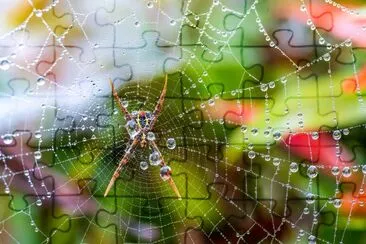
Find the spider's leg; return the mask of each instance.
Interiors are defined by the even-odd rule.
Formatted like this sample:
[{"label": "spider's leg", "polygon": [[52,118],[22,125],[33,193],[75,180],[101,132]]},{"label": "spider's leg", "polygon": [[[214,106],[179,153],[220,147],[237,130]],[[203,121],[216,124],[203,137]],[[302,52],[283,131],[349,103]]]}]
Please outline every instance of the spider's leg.
[{"label": "spider's leg", "polygon": [[[175,193],[180,201],[181,200],[182,200],[181,194],[180,194],[178,189],[172,177],[171,176],[168,180],[168,182],[172,189]],[[153,149],[154,150],[160,154],[162,160],[161,165],[162,167],[166,165],[165,161],[164,161],[163,157],[158,148],[158,147],[154,141],[149,141],[150,144]]]},{"label": "spider's leg", "polygon": [[130,120],[131,118],[131,116],[125,107],[123,107],[118,96],[118,94],[114,87],[113,81],[110,78],[109,81],[112,91],[113,96],[117,104],[117,105],[122,113],[123,113],[126,118],[126,119]]},{"label": "spider's leg", "polygon": [[[149,141],[149,145],[150,144],[152,149],[157,152],[158,152],[162,159],[162,154],[161,154],[159,149],[158,148],[158,147],[155,142],[156,141]],[[164,164],[166,163],[162,163],[162,166],[166,165]]]},{"label": "spider's leg", "polygon": [[160,95],[160,97],[157,103],[153,112],[153,118],[150,124],[150,125],[149,129],[152,130],[157,119],[162,109],[166,93],[167,89],[167,84],[168,78],[166,73],[165,77],[164,86],[162,91]]},{"label": "spider's leg", "polygon": [[182,200],[182,198],[176,185],[172,177],[170,177],[168,181],[168,182],[175,193],[177,195],[178,199],[178,200]]},{"label": "spider's leg", "polygon": [[120,162],[117,168],[114,172],[112,177],[108,185],[104,194],[104,198],[108,193],[112,187],[114,183],[119,176],[119,173],[124,165],[127,164],[128,161],[131,155],[132,151],[138,143],[138,139],[134,139],[134,140],[127,150]]}]

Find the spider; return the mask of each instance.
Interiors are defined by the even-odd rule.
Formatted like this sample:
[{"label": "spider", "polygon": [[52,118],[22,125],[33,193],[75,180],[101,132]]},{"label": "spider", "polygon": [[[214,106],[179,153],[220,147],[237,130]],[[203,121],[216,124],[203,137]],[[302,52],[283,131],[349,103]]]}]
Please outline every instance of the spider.
[{"label": "spider", "polygon": [[127,164],[132,153],[138,145],[142,148],[149,147],[152,151],[149,157],[149,159],[152,165],[160,165],[160,176],[163,181],[167,181],[179,199],[181,199],[181,196],[171,176],[172,172],[171,168],[166,164],[155,142],[155,136],[152,131],[162,109],[167,89],[167,74],[165,76],[164,86],[157,103],[153,112],[145,111],[134,111],[130,114],[125,106],[121,103],[117,92],[111,79],[109,80],[114,98],[120,110],[124,115],[125,119],[127,122],[125,126],[130,138],[128,147],[125,153],[113,174],[104,194],[104,198],[108,193],[114,184],[114,183],[118,177],[123,166]]}]

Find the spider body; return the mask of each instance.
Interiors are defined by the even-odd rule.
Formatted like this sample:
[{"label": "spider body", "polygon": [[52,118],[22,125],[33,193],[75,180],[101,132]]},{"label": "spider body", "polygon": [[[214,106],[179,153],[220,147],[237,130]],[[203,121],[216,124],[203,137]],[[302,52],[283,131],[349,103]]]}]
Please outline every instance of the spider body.
[{"label": "spider body", "polygon": [[137,113],[137,117],[136,119],[138,126],[142,129],[147,129],[151,120],[153,119],[153,117],[150,111],[140,111]]},{"label": "spider body", "polygon": [[149,111],[133,111],[131,114],[131,119],[127,121],[126,126],[125,126],[129,134],[131,140],[137,139],[141,142],[140,143],[141,148],[145,148],[147,145],[147,136],[146,134],[150,131],[149,127],[150,123],[153,119],[152,113]]},{"label": "spider body", "polygon": [[174,191],[180,200],[181,196],[171,176],[172,172],[170,167],[167,166],[155,142],[155,135],[152,131],[155,123],[162,109],[167,87],[167,76],[165,76],[165,81],[163,90],[153,112],[141,110],[142,111],[134,111],[130,114],[127,110],[121,103],[112,81],[110,79],[110,83],[112,90],[114,99],[115,99],[119,108],[124,115],[127,122],[125,126],[130,138],[130,144],[113,175],[104,194],[106,196],[116,180],[119,176],[119,173],[124,165],[127,164],[130,157],[133,151],[138,144],[142,148],[149,147],[152,151],[149,157],[150,164],[154,166],[160,166],[160,176],[163,181],[168,181]]}]

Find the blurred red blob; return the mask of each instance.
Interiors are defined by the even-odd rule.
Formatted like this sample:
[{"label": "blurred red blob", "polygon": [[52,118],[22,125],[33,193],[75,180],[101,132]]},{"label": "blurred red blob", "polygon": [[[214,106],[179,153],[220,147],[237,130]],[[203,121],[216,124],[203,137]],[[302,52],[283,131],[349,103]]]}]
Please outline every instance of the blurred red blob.
[{"label": "blurred red blob", "polygon": [[[366,31],[362,30],[366,28],[366,18],[356,14],[358,6],[349,4],[343,8],[340,4],[339,7],[319,1],[312,0],[309,5],[306,5],[306,11],[302,11],[298,1],[292,1],[285,4],[279,4],[274,14],[278,17],[296,21],[307,25],[309,20],[310,19],[317,29],[323,29],[330,35],[342,41],[350,38],[355,45],[366,46]],[[356,8],[356,11],[351,10]]]},{"label": "blurred red blob", "polygon": [[339,166],[347,166],[351,163],[352,155],[347,149],[339,145],[340,150],[338,158],[337,155],[337,141],[332,138],[331,134],[327,133],[319,133],[318,139],[313,139],[311,135],[307,133],[296,134],[290,135],[284,140],[285,146],[291,153],[299,157],[303,158],[312,163],[318,163],[326,167]]},{"label": "blurred red blob", "polygon": [[366,90],[366,66],[363,66],[362,68],[356,76],[353,76],[348,78],[343,81],[342,86],[344,92],[347,93],[354,93],[357,91],[357,87],[361,90]]},{"label": "blurred red blob", "polygon": [[[343,167],[351,167],[358,164],[353,160],[353,153],[349,151],[346,147],[339,143],[328,133],[319,133],[319,139],[313,139],[311,135],[306,133],[302,133],[300,134],[288,135],[284,141],[284,145],[292,154],[305,160],[312,164],[324,166],[324,170],[321,170],[322,175],[327,175],[331,176],[331,168],[335,166],[339,167],[340,171],[342,171]],[[361,173],[355,173],[348,177],[340,177],[338,178],[340,185],[352,185],[351,189],[347,189],[347,187],[341,188],[341,193],[336,197],[341,199],[342,203],[340,211],[345,214],[352,212],[352,215],[366,215],[366,208],[362,206],[362,201],[366,201],[366,197],[359,195],[360,188],[364,186],[361,185],[362,179]],[[337,153],[337,146],[339,149],[339,153]]]},{"label": "blurred red blob", "polygon": [[249,125],[258,121],[259,121],[260,113],[263,113],[263,106],[258,103],[250,103],[249,101],[246,103],[239,103],[239,104],[235,101],[215,100],[215,106],[209,107],[207,108],[206,113],[211,119],[223,119],[227,122],[234,124],[245,124]]}]

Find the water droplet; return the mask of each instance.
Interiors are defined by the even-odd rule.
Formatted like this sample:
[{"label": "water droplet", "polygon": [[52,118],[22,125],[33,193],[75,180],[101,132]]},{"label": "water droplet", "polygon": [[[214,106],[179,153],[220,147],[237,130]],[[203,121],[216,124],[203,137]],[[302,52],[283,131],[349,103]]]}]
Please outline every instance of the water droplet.
[{"label": "water droplet", "polygon": [[147,133],[147,140],[152,141],[154,141],[156,138],[154,133],[150,131]]},{"label": "water droplet", "polygon": [[340,140],[340,139],[342,135],[340,131],[339,130],[335,130],[334,132],[333,130],[332,136],[334,140]]},{"label": "water droplet", "polygon": [[357,165],[353,165],[352,168],[353,172],[357,172],[359,170],[359,166]]},{"label": "water droplet", "polygon": [[318,173],[318,168],[317,170],[316,166],[312,165],[308,167],[307,174],[309,178],[313,178],[317,177]]},{"label": "water droplet", "polygon": [[269,82],[268,86],[269,84],[269,88],[273,89],[276,85],[274,81],[270,81],[272,82]]},{"label": "water droplet", "polygon": [[344,128],[346,129],[342,129],[344,130],[342,131],[344,135],[349,135],[350,131],[348,128]]},{"label": "water droplet", "polygon": [[4,70],[4,71],[9,69],[10,68],[10,64],[8,60],[6,59],[5,59],[1,61],[0,64],[0,69]]},{"label": "water droplet", "polygon": [[41,206],[42,204],[42,203],[41,199],[37,199],[36,204],[37,206]]},{"label": "water droplet", "polygon": [[325,61],[330,61],[331,57],[329,53],[327,53],[323,55],[324,62]]},{"label": "water droplet", "polygon": [[42,156],[40,151],[35,151],[34,154],[35,159],[37,160],[41,159]]},{"label": "water droplet", "polygon": [[256,155],[254,151],[249,151],[248,153],[248,157],[251,159],[255,158]]},{"label": "water droplet", "polygon": [[175,24],[176,26],[176,21],[172,19],[171,21],[170,19],[170,25],[174,26]]},{"label": "water droplet", "polygon": [[8,145],[13,143],[14,139],[13,135],[11,134],[6,134],[2,136],[2,141],[3,139],[4,144]]},{"label": "water droplet", "polygon": [[349,47],[352,46],[352,40],[348,39],[347,39],[345,43],[345,46]]},{"label": "water droplet", "polygon": [[332,167],[331,171],[334,176],[340,175],[339,174],[340,172],[339,167],[335,166],[333,167]]},{"label": "water droplet", "polygon": [[362,173],[365,174],[366,174],[366,165],[362,165]]},{"label": "water droplet", "polygon": [[42,10],[36,9],[34,11],[35,16],[40,17],[42,17],[43,13]]},{"label": "water droplet", "polygon": [[125,100],[121,102],[122,106],[125,108],[127,108],[129,104],[130,103],[126,100]]},{"label": "water droplet", "polygon": [[247,126],[246,125],[242,125],[241,128],[241,132],[245,133],[247,130]]},{"label": "water droplet", "polygon": [[45,83],[45,81],[44,77],[39,77],[37,80],[37,85],[39,86],[43,86]]},{"label": "water droplet", "polygon": [[268,89],[268,85],[266,84],[262,84],[260,85],[260,89],[262,92],[266,92]]},{"label": "water droplet", "polygon": [[149,161],[152,166],[156,166],[160,164],[162,160],[160,154],[156,151],[155,151],[151,153],[149,157]]},{"label": "water droplet", "polygon": [[251,131],[252,135],[256,136],[257,134],[258,136],[258,129],[257,128],[253,128]]},{"label": "water droplet", "polygon": [[351,176],[351,172],[352,173],[350,168],[348,167],[344,167],[342,171],[342,175],[347,178]]},{"label": "water droplet", "polygon": [[307,193],[306,196],[306,203],[311,204],[313,204],[315,202],[315,198],[314,194],[310,193]]},{"label": "water droplet", "polygon": [[136,124],[135,120],[131,119],[132,120],[127,121],[126,126],[127,128],[133,130],[131,129],[135,129],[136,125]]},{"label": "water droplet", "polygon": [[280,163],[280,159],[278,158],[274,158],[272,163],[273,163],[274,166],[278,166]]},{"label": "water droplet", "polygon": [[171,175],[171,168],[169,166],[165,165],[161,167],[160,172],[160,177],[163,178],[161,179],[165,181],[170,179]]},{"label": "water droplet", "polygon": [[134,138],[138,133],[138,131],[136,131],[136,125],[137,125],[134,119],[130,119],[132,120],[127,121],[126,126],[126,128],[130,136],[130,138],[134,139]]},{"label": "water droplet", "polygon": [[274,140],[278,141],[279,140],[281,139],[281,133],[278,131],[277,131],[273,133],[273,136]]},{"label": "water droplet", "polygon": [[319,138],[319,133],[317,132],[313,132],[312,131],[311,136],[313,140],[318,140]]},{"label": "water droplet", "polygon": [[176,142],[174,138],[168,138],[166,142],[167,148],[171,150],[175,149],[176,145]]},{"label": "water droplet", "polygon": [[148,9],[149,8],[153,8],[154,5],[153,4],[150,0],[147,4]]},{"label": "water droplet", "polygon": [[290,172],[295,173],[297,172],[299,168],[298,169],[298,164],[296,162],[292,162],[290,165],[290,169],[289,167],[290,171]]},{"label": "water droplet", "polygon": [[145,161],[141,161],[140,163],[140,167],[142,170],[146,170],[148,167],[148,163]]},{"label": "water droplet", "polygon": [[308,238],[308,243],[311,244],[316,244],[316,237],[314,235],[310,235]]},{"label": "water droplet", "polygon": [[333,204],[335,208],[340,208],[342,204],[342,203],[341,199],[337,199],[339,198],[333,200]]}]

